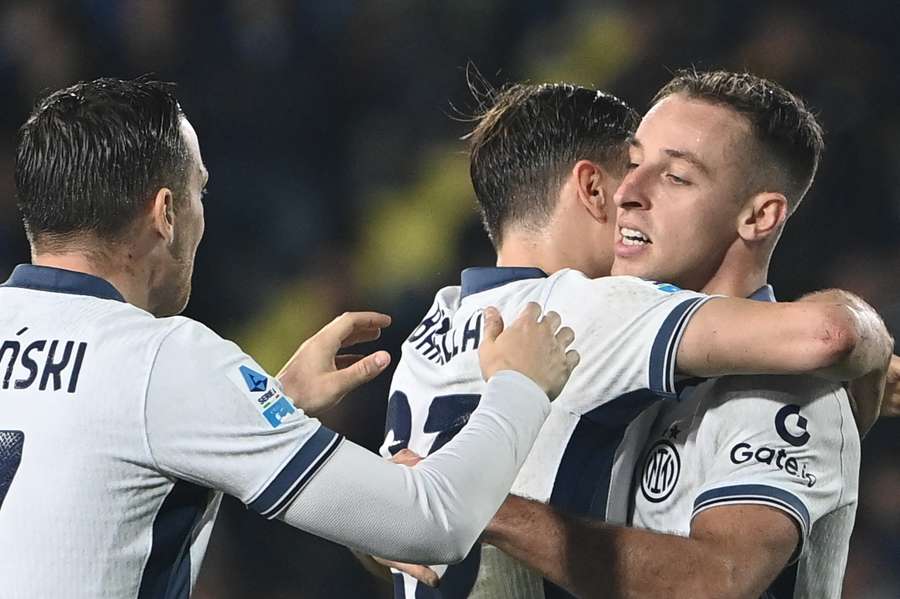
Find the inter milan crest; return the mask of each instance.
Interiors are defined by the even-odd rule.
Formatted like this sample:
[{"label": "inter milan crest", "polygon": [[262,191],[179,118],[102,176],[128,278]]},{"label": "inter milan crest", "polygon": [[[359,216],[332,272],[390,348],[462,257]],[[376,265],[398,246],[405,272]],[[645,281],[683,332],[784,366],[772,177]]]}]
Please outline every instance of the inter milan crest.
[{"label": "inter milan crest", "polygon": [[646,459],[641,480],[641,492],[647,500],[653,503],[658,503],[664,501],[670,496],[676,485],[680,474],[681,464],[679,455],[674,445],[668,439],[660,439],[651,449]]}]

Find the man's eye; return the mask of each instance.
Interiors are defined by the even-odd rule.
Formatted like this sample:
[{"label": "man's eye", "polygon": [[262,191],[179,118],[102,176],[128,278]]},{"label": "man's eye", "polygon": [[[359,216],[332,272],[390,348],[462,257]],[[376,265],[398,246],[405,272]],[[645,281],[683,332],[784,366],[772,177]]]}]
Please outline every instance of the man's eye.
[{"label": "man's eye", "polygon": [[626,167],[626,170],[629,171],[636,169],[639,165],[638,163],[633,162],[629,162]]},{"label": "man's eye", "polygon": [[689,181],[671,173],[667,173],[666,176],[671,182],[677,185],[691,185],[690,181]]}]

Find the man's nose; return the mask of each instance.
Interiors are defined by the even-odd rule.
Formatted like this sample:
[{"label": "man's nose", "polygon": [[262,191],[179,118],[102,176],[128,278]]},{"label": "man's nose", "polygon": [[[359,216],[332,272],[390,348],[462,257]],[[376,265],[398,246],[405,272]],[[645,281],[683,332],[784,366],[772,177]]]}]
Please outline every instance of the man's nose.
[{"label": "man's nose", "polygon": [[619,209],[646,209],[649,205],[649,197],[647,193],[647,181],[640,169],[631,170],[625,177],[614,195],[614,202]]}]

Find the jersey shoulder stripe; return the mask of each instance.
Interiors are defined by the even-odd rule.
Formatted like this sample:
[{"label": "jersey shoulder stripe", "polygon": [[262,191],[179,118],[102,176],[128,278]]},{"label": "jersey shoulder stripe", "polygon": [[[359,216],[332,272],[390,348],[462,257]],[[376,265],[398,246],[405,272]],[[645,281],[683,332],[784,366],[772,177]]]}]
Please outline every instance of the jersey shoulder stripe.
[{"label": "jersey shoulder stripe", "polygon": [[326,461],[339,445],[343,437],[321,425],[318,430],[303,444],[266,487],[246,505],[250,508],[266,518],[272,518],[287,506]]},{"label": "jersey shoulder stripe", "polygon": [[650,379],[649,384],[652,391],[670,396],[676,395],[675,380],[675,369],[677,349],[687,324],[700,306],[711,298],[707,297],[696,297],[686,300],[674,308],[666,318],[659,330],[651,348],[649,368]]},{"label": "jersey shoulder stripe", "polygon": [[763,484],[739,484],[710,489],[698,495],[694,503],[692,519],[702,511],[719,505],[736,504],[759,504],[772,506],[791,516],[801,528],[801,534],[797,549],[790,562],[795,561],[801,554],[810,530],[810,516],[808,508],[800,498],[785,489]]}]

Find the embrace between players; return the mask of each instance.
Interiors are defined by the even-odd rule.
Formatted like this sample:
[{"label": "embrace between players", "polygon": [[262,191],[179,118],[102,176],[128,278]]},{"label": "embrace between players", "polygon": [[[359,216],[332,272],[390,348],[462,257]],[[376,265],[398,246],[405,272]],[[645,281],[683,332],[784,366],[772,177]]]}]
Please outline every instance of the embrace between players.
[{"label": "embrace between players", "polygon": [[[199,323],[177,316],[188,300],[194,255],[204,230],[202,193],[208,179],[196,134],[165,83],[105,79],[60,90],[40,102],[20,132],[15,170],[19,202],[32,250],[32,265],[20,265],[0,290],[0,369],[6,373],[0,394],[0,576],[10,596],[187,597],[192,589],[223,491],[260,513],[370,554],[418,564],[463,563],[431,569],[394,563],[437,589],[407,574],[395,574],[395,597],[446,597],[838,597],[855,513],[861,436],[897,398],[889,335],[875,311],[851,294],[832,290],[777,304],[767,281],[768,264],[781,230],[812,183],[822,146],[821,128],[799,99],[772,83],[748,74],[683,72],[661,90],[644,119],[611,95],[570,85],[514,85],[495,94],[470,137],[472,183],[498,256],[497,267],[464,270],[460,286],[440,290],[421,324],[406,340],[391,389],[383,454],[401,465],[368,453],[312,418],[385,369],[390,356],[335,357],[340,348],[376,338],[390,319],[375,313],[344,314],[305,343],[276,377]],[[68,365],[72,347],[83,348],[65,386],[53,372]],[[116,397],[115,410],[95,398]]]}]

